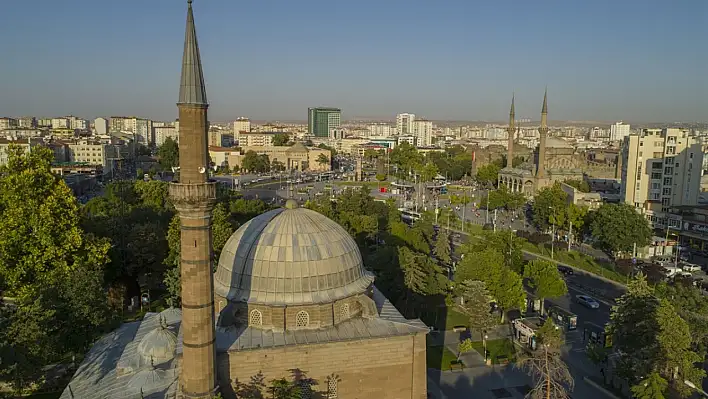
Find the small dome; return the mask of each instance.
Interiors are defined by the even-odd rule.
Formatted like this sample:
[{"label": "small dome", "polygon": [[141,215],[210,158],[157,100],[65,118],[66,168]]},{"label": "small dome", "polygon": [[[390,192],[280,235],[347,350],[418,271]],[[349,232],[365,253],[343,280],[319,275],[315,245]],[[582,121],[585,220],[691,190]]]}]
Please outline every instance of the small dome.
[{"label": "small dome", "polygon": [[214,278],[215,294],[232,301],[272,305],[293,305],[327,303],[365,292],[373,280],[373,276],[364,269],[361,256],[356,243],[340,225],[317,212],[304,208],[286,209],[280,208],[257,216],[243,225],[229,238],[222,251]]},{"label": "small dome", "polygon": [[143,364],[151,364],[156,365],[164,363],[174,358],[175,350],[177,343],[177,338],[175,334],[164,326],[160,326],[146,334],[138,344],[138,353],[141,357]]},{"label": "small dome", "polygon": [[159,313],[159,317],[169,326],[176,324],[181,322],[182,313],[180,308],[170,307]]}]

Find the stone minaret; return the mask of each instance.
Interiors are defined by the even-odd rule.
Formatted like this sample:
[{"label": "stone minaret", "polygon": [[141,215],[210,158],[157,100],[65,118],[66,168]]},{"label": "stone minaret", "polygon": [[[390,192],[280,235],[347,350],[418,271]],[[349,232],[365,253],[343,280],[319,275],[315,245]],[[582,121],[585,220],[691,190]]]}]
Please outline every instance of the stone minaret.
[{"label": "stone minaret", "polygon": [[179,214],[181,225],[181,276],[183,353],[180,378],[180,391],[185,398],[212,398],[217,388],[216,380],[214,302],[212,271],[212,245],[211,216],[216,196],[216,183],[208,181],[208,135],[207,100],[192,10],[192,0],[188,0],[188,8],[178,107],[180,124],[179,139],[179,151],[180,161],[179,182],[171,183],[169,190],[173,202]]},{"label": "stone minaret", "polygon": [[545,171],[546,149],[546,140],[549,129],[547,125],[547,115],[548,111],[547,106],[547,89],[544,94],[544,97],[541,115],[541,125],[538,130],[540,134],[539,149],[538,153],[537,178],[541,179],[545,178]]},{"label": "stone minaret", "polygon": [[514,141],[514,136],[516,132],[515,127],[515,118],[514,99],[513,95],[511,105],[509,119],[509,125],[507,129],[508,135],[508,142],[507,157],[506,168],[513,168],[513,159]]}]

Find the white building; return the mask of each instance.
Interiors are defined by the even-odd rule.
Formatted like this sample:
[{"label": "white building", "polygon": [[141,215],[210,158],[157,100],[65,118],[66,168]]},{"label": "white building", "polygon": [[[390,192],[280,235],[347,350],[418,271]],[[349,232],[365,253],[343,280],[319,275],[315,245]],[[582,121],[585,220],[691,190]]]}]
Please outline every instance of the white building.
[{"label": "white building", "polygon": [[432,146],[433,138],[433,125],[432,121],[424,120],[425,119],[414,120],[414,130],[413,134],[417,137],[417,147],[428,147]]},{"label": "white building", "polygon": [[108,145],[103,143],[84,140],[68,144],[69,162],[76,163],[86,163],[92,165],[102,165],[105,169],[108,165],[107,160],[107,149]]},{"label": "white building", "polygon": [[52,118],[51,123],[52,130],[53,129],[67,129],[71,128],[71,123],[69,119],[67,118]]},{"label": "white building", "polygon": [[233,129],[234,139],[238,140],[239,131],[240,132],[251,132],[251,123],[249,119],[245,117],[238,117],[233,123]]},{"label": "white building", "polygon": [[239,148],[257,146],[269,147],[273,146],[273,139],[276,134],[280,134],[277,132],[252,132],[248,133],[242,132],[239,135]]},{"label": "white building", "polygon": [[110,118],[110,123],[109,130],[112,132],[132,132],[136,143],[144,145],[152,145],[155,141],[153,135],[153,128],[151,120],[135,117],[124,117],[114,116]]},{"label": "white building", "polygon": [[415,114],[403,113],[397,115],[396,120],[396,125],[397,133],[401,135],[407,135],[414,134],[414,130]]},{"label": "white building", "polygon": [[109,122],[106,118],[99,117],[94,120],[94,125],[95,133],[98,135],[107,135],[109,132]]},{"label": "white building", "polygon": [[621,141],[630,134],[630,125],[620,121],[610,126],[610,141]]},{"label": "white building", "polygon": [[335,140],[343,139],[346,135],[346,129],[340,128],[331,128],[329,134],[329,138]]},{"label": "white building", "polygon": [[411,135],[399,135],[397,138],[397,144],[400,145],[405,142],[406,143],[410,144],[412,146],[417,146],[417,136]]},{"label": "white building", "polygon": [[34,117],[22,117],[18,119],[18,126],[22,128],[36,128],[37,126],[37,119]]},{"label": "white building", "polygon": [[18,123],[16,119],[4,117],[0,119],[0,130],[9,129],[14,128],[18,126]]},{"label": "white building", "polygon": [[644,129],[638,134],[631,134],[625,137],[620,156],[622,165],[620,194],[624,202],[631,204],[643,212],[655,227],[665,227],[667,220],[672,227],[680,227],[680,220],[672,224],[669,211],[672,207],[698,205],[703,158],[703,153],[700,140],[683,129],[669,128],[667,129]]},{"label": "white building", "polygon": [[396,134],[396,127],[390,125],[385,123],[377,123],[373,124],[369,124],[367,128],[368,132],[368,136],[375,137],[388,137],[392,136]]},{"label": "white building", "polygon": [[159,126],[153,128],[155,140],[155,146],[161,146],[165,141],[168,137],[179,144],[179,126],[177,121],[173,124],[166,124]]},{"label": "white building", "polygon": [[84,130],[88,130],[90,125],[88,120],[83,119],[79,118],[72,118],[74,119],[70,119],[71,127],[73,129]]}]

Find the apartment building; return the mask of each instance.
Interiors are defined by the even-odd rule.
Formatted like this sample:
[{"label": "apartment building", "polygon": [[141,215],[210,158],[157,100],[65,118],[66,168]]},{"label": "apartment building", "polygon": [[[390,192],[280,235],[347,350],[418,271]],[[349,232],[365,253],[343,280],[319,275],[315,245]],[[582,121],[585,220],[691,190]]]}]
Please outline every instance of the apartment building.
[{"label": "apartment building", "polygon": [[18,127],[23,128],[35,128],[38,126],[36,117],[22,117],[18,119]]},{"label": "apartment building", "polygon": [[136,142],[143,145],[152,145],[156,142],[153,133],[153,123],[151,120],[130,116],[131,117],[113,116],[110,119],[110,124],[109,128],[111,132],[129,132],[133,133]]},{"label": "apartment building", "polygon": [[610,133],[609,137],[610,141],[623,141],[625,137],[627,137],[630,133],[630,125],[621,121],[610,126]]},{"label": "apartment building", "polygon": [[654,226],[658,228],[665,227],[667,223],[672,227],[680,228],[680,219],[671,217],[669,213],[671,208],[697,205],[699,199],[703,154],[699,138],[690,134],[688,130],[673,128],[665,129],[644,129],[638,134],[631,134],[625,137],[621,154],[622,169],[620,193],[624,202],[631,204],[643,212]]},{"label": "apartment building", "polygon": [[398,134],[403,135],[409,135],[414,133],[415,114],[405,113],[396,115],[396,129]]},{"label": "apartment building", "polygon": [[432,146],[433,138],[433,125],[432,121],[424,120],[425,119],[414,120],[414,130],[413,134],[417,137],[417,146],[422,147],[428,147]]},{"label": "apartment building", "polygon": [[13,128],[0,130],[0,137],[22,138],[41,137],[45,135],[46,131],[42,129],[25,127],[17,127]]},{"label": "apartment building", "polygon": [[251,132],[251,123],[249,119],[244,117],[238,117],[233,123],[233,130],[234,138],[238,140],[238,136],[239,132]]},{"label": "apartment building", "polygon": [[62,117],[58,118],[52,118],[51,121],[51,128],[54,129],[71,129],[71,122],[68,118]]},{"label": "apartment building", "polygon": [[103,136],[107,135],[109,132],[109,122],[106,118],[99,117],[94,120],[94,126],[95,134]]},{"label": "apartment building", "polygon": [[165,141],[168,137],[179,144],[179,126],[177,121],[174,125],[167,124],[160,126],[153,127],[154,136],[155,138],[154,140],[155,146],[161,146]]},{"label": "apartment building", "polygon": [[17,120],[13,118],[3,117],[4,118],[0,118],[0,130],[15,128],[19,125]]},{"label": "apartment building", "polygon": [[82,140],[77,142],[69,143],[68,146],[68,153],[69,157],[68,161],[74,163],[86,163],[92,165],[98,165],[107,166],[107,160],[106,160],[108,151],[107,149],[108,145],[97,141]]},{"label": "apartment building", "polygon": [[241,131],[238,136],[239,143],[237,144],[241,147],[268,147],[273,146],[273,139],[276,134],[280,134],[280,132],[252,132],[248,133]]},{"label": "apartment building", "polygon": [[417,136],[413,135],[399,135],[397,138],[397,144],[400,145],[405,142],[406,143],[410,144],[412,146],[416,146],[417,144]]},{"label": "apartment building", "polygon": [[379,137],[389,137],[397,134],[396,127],[383,123],[377,123],[373,124],[369,124],[367,127],[368,132],[368,136]]}]

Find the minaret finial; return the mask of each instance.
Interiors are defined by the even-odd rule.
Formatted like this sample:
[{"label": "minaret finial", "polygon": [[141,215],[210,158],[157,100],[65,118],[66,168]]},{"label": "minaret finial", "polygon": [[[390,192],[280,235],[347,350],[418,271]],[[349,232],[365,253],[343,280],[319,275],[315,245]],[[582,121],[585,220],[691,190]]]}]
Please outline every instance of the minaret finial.
[{"label": "minaret finial", "polygon": [[208,105],[207,100],[202,68],[194,20],[192,5],[192,0],[188,0],[188,7],[184,46],[182,64],[181,78],[178,104],[203,105]]},{"label": "minaret finial", "polygon": [[545,88],[543,104],[542,109],[542,114],[546,114],[548,113],[547,100],[547,87]]}]

